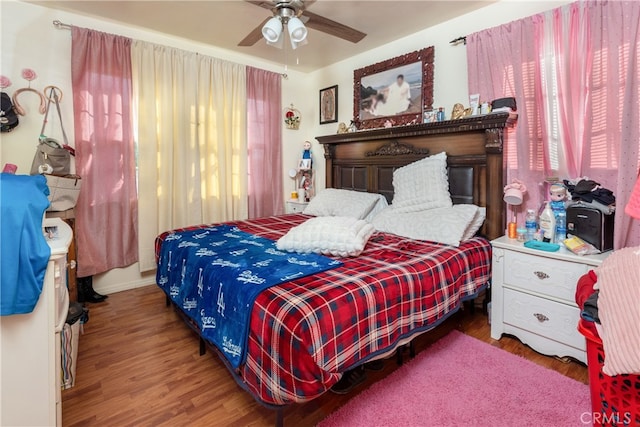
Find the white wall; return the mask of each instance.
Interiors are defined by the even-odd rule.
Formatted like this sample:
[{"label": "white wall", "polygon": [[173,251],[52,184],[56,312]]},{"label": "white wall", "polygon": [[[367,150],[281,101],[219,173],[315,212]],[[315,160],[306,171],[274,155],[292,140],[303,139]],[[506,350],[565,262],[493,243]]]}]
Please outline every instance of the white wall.
[{"label": "white wall", "polygon": [[[312,140],[318,189],[324,187],[325,175],[322,149],[314,137],[334,133],[338,124],[318,125],[319,110],[318,91],[325,87],[339,84],[339,121],[350,122],[353,109],[353,70],[431,45],[435,46],[435,79],[434,106],[444,106],[448,112],[455,102],[468,103],[466,60],[466,51],[464,45],[450,46],[449,41],[460,36],[508,22],[565,4],[570,1],[510,1],[506,0],[486,7],[474,12],[358,55],[310,74],[288,71],[289,78],[283,81],[283,108],[292,103],[301,111],[302,119],[299,131],[283,129],[283,184],[286,196],[292,189],[291,181],[287,176],[287,171],[295,166],[305,140]],[[61,104],[71,142],[73,138],[70,68],[70,31],[55,29],[52,24],[54,18],[66,23],[175,47],[277,72],[283,72],[283,66],[243,55],[159,33],[21,2],[0,0],[1,30],[0,73],[10,78],[14,85],[8,88],[9,93],[26,85],[19,72],[23,68],[33,68],[39,76],[31,86],[40,89],[52,84],[60,87],[66,95]],[[18,164],[19,173],[28,173],[40,129],[42,117],[36,111],[37,105],[35,97],[29,94],[20,99],[29,113],[21,119],[20,126],[11,133],[0,135],[0,166],[7,162]],[[137,264],[128,268],[115,270],[95,278],[95,286],[101,292],[108,293],[153,283],[155,275],[140,276]],[[302,49],[314,48],[311,43]]]}]

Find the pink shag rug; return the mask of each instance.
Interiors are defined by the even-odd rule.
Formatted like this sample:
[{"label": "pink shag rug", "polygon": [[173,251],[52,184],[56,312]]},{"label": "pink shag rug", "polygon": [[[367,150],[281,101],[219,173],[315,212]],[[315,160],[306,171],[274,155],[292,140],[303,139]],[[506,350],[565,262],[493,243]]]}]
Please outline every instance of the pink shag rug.
[{"label": "pink shag rug", "polygon": [[394,426],[584,426],[583,420],[590,422],[591,412],[589,386],[456,331],[452,332],[423,351],[413,360],[353,398],[344,406],[321,422],[318,427],[347,426],[351,427]]}]

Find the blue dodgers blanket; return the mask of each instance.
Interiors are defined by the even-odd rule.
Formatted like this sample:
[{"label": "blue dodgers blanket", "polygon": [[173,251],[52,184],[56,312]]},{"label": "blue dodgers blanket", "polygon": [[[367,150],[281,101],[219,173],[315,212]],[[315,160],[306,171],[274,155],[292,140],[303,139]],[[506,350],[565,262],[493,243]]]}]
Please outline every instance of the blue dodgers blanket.
[{"label": "blue dodgers blanket", "polygon": [[174,232],[167,235],[161,246],[156,280],[158,284],[183,311],[200,326],[202,336],[216,345],[225,355],[234,369],[244,362],[251,310],[255,299],[263,290],[275,285],[340,266],[341,262],[319,255],[282,252],[277,249],[274,241],[244,232],[233,226],[221,225],[194,230]]}]

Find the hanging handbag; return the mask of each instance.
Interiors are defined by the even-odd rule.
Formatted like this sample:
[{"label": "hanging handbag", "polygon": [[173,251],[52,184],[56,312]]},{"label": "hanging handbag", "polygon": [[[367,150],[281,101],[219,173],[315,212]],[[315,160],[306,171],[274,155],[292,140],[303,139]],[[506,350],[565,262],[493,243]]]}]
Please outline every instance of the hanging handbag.
[{"label": "hanging handbag", "polygon": [[[64,129],[59,103],[59,98],[54,88],[52,88],[48,100],[38,145],[32,164],[31,171],[31,175],[42,174],[51,174],[61,176],[68,175],[70,172],[71,154],[72,150],[68,143],[67,135]],[[51,103],[55,103],[59,118],[64,142],[63,146],[55,139],[46,137],[44,134]]]},{"label": "hanging handbag", "polygon": [[[52,87],[48,101],[37,151],[33,161],[31,174],[44,174],[50,191],[49,197],[50,205],[47,211],[65,211],[75,207],[80,193],[81,185],[81,177],[77,175],[70,175],[70,158],[75,152],[68,144],[68,140],[63,125],[58,95]],[[64,141],[64,145],[60,145],[56,139],[46,137],[44,133],[51,101],[55,103],[60,121]]]}]

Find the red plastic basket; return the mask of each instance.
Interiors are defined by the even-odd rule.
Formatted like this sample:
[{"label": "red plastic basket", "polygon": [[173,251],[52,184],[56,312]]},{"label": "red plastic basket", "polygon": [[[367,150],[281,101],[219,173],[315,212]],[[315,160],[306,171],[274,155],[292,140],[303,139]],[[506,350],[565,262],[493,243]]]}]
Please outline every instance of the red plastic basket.
[{"label": "red plastic basket", "polygon": [[[611,377],[602,372],[605,356],[602,342],[591,322],[581,319],[578,326],[578,330],[586,339],[587,361],[592,408],[591,420],[594,426],[640,426],[640,375],[619,375]],[[588,422],[585,418],[584,422]]]}]

